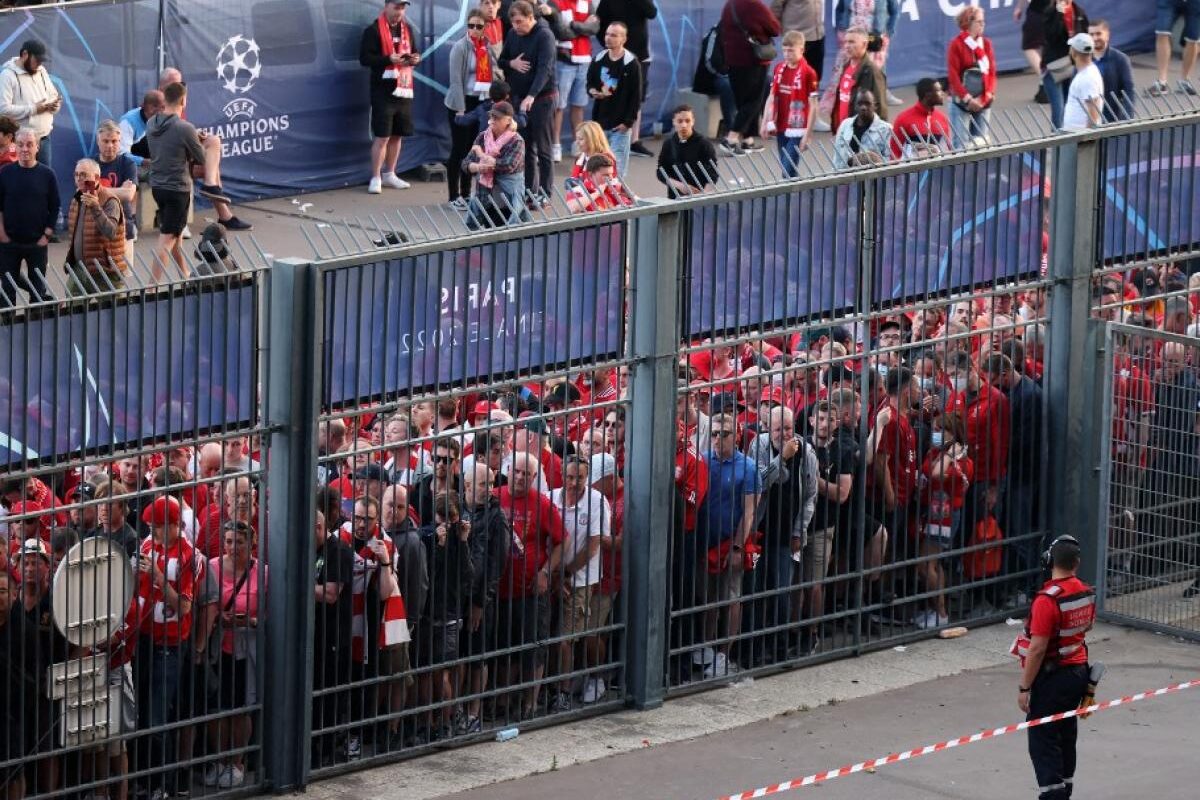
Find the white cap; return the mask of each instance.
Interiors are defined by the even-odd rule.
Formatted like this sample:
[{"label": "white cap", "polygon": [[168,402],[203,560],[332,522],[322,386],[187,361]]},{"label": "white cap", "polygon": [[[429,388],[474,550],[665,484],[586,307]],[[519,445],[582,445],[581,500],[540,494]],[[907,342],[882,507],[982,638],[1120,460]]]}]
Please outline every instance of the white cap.
[{"label": "white cap", "polygon": [[592,485],[605,478],[616,474],[616,463],[615,459],[611,454],[605,453],[597,453],[590,456],[589,468],[590,481]]},{"label": "white cap", "polygon": [[1082,53],[1091,54],[1094,50],[1094,41],[1090,34],[1084,33],[1077,33],[1069,39],[1067,43],[1069,47],[1077,52]]}]

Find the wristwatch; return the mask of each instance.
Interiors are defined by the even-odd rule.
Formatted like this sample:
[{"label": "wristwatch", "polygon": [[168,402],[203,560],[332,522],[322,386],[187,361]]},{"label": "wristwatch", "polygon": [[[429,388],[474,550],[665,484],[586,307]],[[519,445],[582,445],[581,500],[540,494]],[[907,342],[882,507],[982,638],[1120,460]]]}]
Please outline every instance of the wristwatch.
[{"label": "wristwatch", "polygon": [[1032,690],[1028,687],[1024,687],[1020,685],[1018,685],[1019,692],[1022,693],[1027,693],[1031,691]]}]

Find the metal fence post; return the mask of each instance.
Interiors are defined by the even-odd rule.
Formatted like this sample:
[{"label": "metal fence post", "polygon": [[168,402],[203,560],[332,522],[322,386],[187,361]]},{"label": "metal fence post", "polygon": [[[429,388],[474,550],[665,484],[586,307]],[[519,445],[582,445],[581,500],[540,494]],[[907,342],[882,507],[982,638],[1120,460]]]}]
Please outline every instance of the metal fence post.
[{"label": "metal fence post", "polygon": [[270,571],[265,661],[266,676],[263,719],[264,763],[268,784],[277,792],[301,787],[308,781],[310,762],[314,605],[313,593],[316,451],[316,423],[319,407],[322,318],[319,312],[317,271],[312,264],[298,259],[276,259],[270,271],[265,375],[267,380],[268,468],[266,499],[268,512],[267,554]]},{"label": "metal fence post", "polygon": [[628,702],[637,709],[659,707],[665,694],[664,666],[669,631],[667,591],[669,568],[668,542],[672,528],[672,497],[676,435],[675,426],[676,366],[679,343],[679,300],[683,226],[680,212],[665,210],[657,215],[633,221],[632,252],[631,404],[627,428],[628,452],[640,454],[626,464],[625,530],[634,534],[626,537],[626,590],[628,594],[627,645]]},{"label": "metal fence post", "polygon": [[1102,439],[1104,370],[1104,326],[1091,318],[1092,282],[1097,256],[1096,235],[1104,197],[1099,174],[1099,141],[1088,140],[1066,143],[1053,149],[1053,192],[1050,202],[1050,271],[1053,281],[1047,339],[1049,353],[1046,419],[1050,473],[1060,484],[1048,487],[1057,501],[1051,502],[1049,524],[1052,535],[1072,534],[1080,540],[1085,556],[1079,574],[1092,584],[1100,577],[1095,565],[1102,564],[1106,541],[1101,535],[1102,519],[1098,442]]}]

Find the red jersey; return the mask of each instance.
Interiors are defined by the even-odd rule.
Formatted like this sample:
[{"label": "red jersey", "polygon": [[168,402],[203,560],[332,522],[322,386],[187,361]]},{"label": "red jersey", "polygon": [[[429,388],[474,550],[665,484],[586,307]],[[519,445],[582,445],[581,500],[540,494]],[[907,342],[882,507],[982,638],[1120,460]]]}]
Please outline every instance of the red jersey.
[{"label": "red jersey", "polygon": [[831,117],[831,128],[836,132],[841,123],[852,114],[853,91],[859,66],[852,63],[847,63],[838,79]]},{"label": "red jersey", "polygon": [[[915,494],[917,488],[918,460],[916,435],[907,416],[899,412],[890,398],[879,408],[892,407],[892,419],[880,433],[879,442],[875,458],[885,458],[889,469],[896,498],[896,508],[906,507]],[[867,474],[873,476],[873,470]],[[875,480],[869,476],[869,481]]]},{"label": "red jersey", "polygon": [[677,445],[675,460],[675,485],[683,500],[684,514],[684,532],[691,533],[696,530],[698,509],[707,495],[709,480],[707,463],[689,441],[681,447]]},{"label": "red jersey", "polygon": [[1000,482],[1007,474],[1008,462],[1009,433],[1011,420],[1008,400],[1000,390],[985,384],[973,400],[969,401],[965,392],[957,392],[951,395],[946,408],[947,413],[960,413],[965,424],[970,455],[975,467],[975,479],[982,482]]},{"label": "red jersey", "polygon": [[939,146],[944,151],[950,150],[951,140],[951,127],[948,119],[944,113],[936,108],[930,109],[918,102],[900,113],[893,122],[894,137],[892,141],[892,154],[895,159],[913,156],[916,145],[931,144]]},{"label": "red jersey", "polygon": [[784,61],[776,64],[771,80],[771,90],[774,95],[774,115],[775,133],[790,137],[799,137],[806,134],[811,98],[818,90],[818,78],[815,71],[802,57],[795,67],[789,67]]},{"label": "red jersey", "polygon": [[1114,407],[1112,436],[1114,453],[1120,455],[1126,453],[1133,433],[1125,427],[1132,422],[1136,422],[1154,410],[1153,389],[1147,375],[1133,363],[1129,355],[1119,355],[1114,358],[1113,396]]},{"label": "red jersey", "polygon": [[[164,591],[154,586],[151,573],[139,572],[136,597],[142,617],[141,632],[150,636],[155,645],[177,646],[190,635],[192,616],[190,609],[187,614],[179,615],[164,602]],[[154,541],[152,537],[146,537],[140,548],[140,555],[153,558],[158,570],[164,573],[168,585],[183,599],[190,601],[194,598],[195,585],[202,576],[203,562],[197,560],[194,548],[181,535],[171,546],[167,547]]]},{"label": "red jersey", "polygon": [[507,599],[527,597],[536,594],[537,574],[547,562],[550,552],[564,541],[565,531],[561,514],[547,496],[533,490],[520,497],[513,496],[507,484],[497,492],[500,506],[512,528],[513,539],[498,589],[499,598]]},{"label": "red jersey", "polygon": [[1066,666],[1088,664],[1088,653],[1084,638],[1093,623],[1095,615],[1095,599],[1092,589],[1075,576],[1064,579],[1048,581],[1034,597],[1027,626],[1028,636],[1048,636],[1050,640],[1046,655],[1046,662]]},{"label": "red jersey", "polygon": [[[601,565],[601,577],[598,588],[599,593],[605,595],[615,595],[621,588],[622,547],[614,547],[610,552],[603,554]],[[612,516],[610,533],[615,542],[623,533],[624,499],[622,489],[613,496],[605,496],[610,503]]]},{"label": "red jersey", "polygon": [[952,525],[954,512],[963,508],[967,492],[973,478],[974,468],[972,461],[965,453],[955,460],[950,468],[940,477],[934,478],[933,473],[934,466],[943,455],[944,451],[940,449],[930,449],[925,458],[922,467],[922,474],[926,480],[922,492],[925,521],[926,525],[949,529]]}]

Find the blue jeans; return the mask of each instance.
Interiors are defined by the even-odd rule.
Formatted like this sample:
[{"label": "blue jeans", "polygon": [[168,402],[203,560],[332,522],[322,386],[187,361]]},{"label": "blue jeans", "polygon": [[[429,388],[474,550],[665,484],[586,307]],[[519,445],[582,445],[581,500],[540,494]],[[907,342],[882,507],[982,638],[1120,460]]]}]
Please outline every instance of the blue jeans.
[{"label": "blue jeans", "polygon": [[624,179],[630,155],[631,131],[627,130],[620,132],[610,129],[606,134],[611,151],[615,158],[617,176]]},{"label": "blue jeans", "polygon": [[52,167],[52,153],[50,136],[40,138],[38,151],[36,157],[36,161],[48,167]]},{"label": "blue jeans", "polygon": [[961,107],[953,101],[947,103],[954,148],[964,148],[973,137],[987,137],[990,117],[991,108],[986,108],[979,112],[971,112]]},{"label": "blue jeans", "polygon": [[1042,77],[1043,87],[1048,98],[1050,107],[1052,124],[1055,130],[1060,130],[1062,126],[1065,112],[1066,95],[1069,85],[1069,80],[1059,83],[1055,81],[1048,70]]},{"label": "blue jeans", "polygon": [[[766,590],[789,589],[795,584],[793,578],[798,563],[792,558],[790,543],[779,546],[764,548],[763,557],[767,559]],[[767,600],[767,623],[770,628],[791,623],[790,614],[791,592],[783,591]],[[777,654],[783,654],[787,650],[788,632],[782,631],[773,635]]]},{"label": "blue jeans", "polygon": [[725,123],[726,130],[731,129],[737,110],[737,103],[728,74],[715,76],[715,82],[717,87],[722,117]]},{"label": "blue jeans", "polygon": [[803,137],[788,137],[780,134],[776,137],[783,174],[785,178],[797,178],[797,168],[800,158],[800,145]]}]

